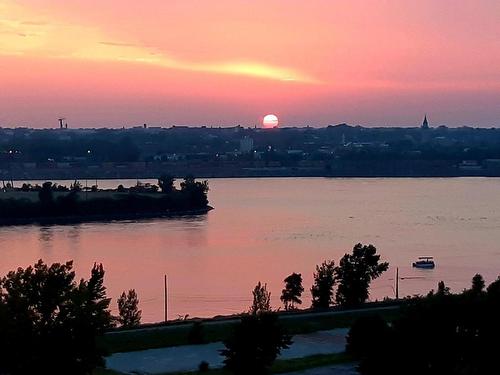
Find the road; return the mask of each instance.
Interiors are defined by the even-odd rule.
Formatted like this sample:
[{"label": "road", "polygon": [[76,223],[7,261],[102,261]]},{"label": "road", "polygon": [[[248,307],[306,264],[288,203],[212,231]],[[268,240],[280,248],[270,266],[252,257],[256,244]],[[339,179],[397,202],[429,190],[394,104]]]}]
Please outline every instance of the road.
[{"label": "road", "polygon": [[338,364],[326,366],[299,371],[287,373],[281,375],[360,375],[356,369],[357,365],[356,363],[347,363],[345,364]]},{"label": "road", "polygon": [[[219,356],[219,351],[225,346],[220,342],[201,345],[189,345],[114,354],[106,359],[106,366],[110,369],[126,373],[154,374],[171,372],[196,371],[201,361],[209,362],[210,368],[219,368],[223,366],[223,357]],[[288,359],[299,358],[317,354],[325,354],[340,353],[345,350],[345,337],[348,331],[347,327],[333,330],[315,332],[307,334],[293,336],[293,344],[281,353],[280,359]]]}]

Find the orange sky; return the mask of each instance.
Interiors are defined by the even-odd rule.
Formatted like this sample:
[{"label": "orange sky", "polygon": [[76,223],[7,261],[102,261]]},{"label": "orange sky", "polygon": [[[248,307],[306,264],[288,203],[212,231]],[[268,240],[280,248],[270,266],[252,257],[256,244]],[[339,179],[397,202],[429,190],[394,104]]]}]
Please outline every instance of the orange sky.
[{"label": "orange sky", "polygon": [[141,1],[111,0],[0,0],[0,126],[56,127],[58,117],[65,116],[72,127],[99,126],[130,126],[146,122],[152,125],[190,124],[197,125],[254,125],[265,113],[277,113],[282,125],[324,125],[344,122],[367,125],[416,125],[427,112],[433,124],[488,126],[500,126],[500,2],[496,0],[419,0],[279,1],[251,0],[183,1],[145,0]]}]

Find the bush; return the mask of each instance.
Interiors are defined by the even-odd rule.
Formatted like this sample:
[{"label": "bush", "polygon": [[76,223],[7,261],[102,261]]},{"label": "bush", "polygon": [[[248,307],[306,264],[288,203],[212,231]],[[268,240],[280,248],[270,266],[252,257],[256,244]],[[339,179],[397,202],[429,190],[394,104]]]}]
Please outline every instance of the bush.
[{"label": "bush", "polygon": [[386,321],[378,315],[370,316],[362,317],[356,320],[350,329],[346,339],[347,343],[346,348],[346,352],[356,358],[364,358],[378,348],[383,348],[384,351],[386,346],[381,343],[388,341],[388,335],[390,335],[390,329]]},{"label": "bush", "polygon": [[230,338],[224,342],[226,348],[220,352],[225,358],[224,363],[227,369],[238,375],[246,375],[267,374],[276,357],[280,354],[282,349],[287,349],[292,342],[291,338],[278,323],[276,314],[272,313],[266,313],[258,315],[249,315],[242,318],[240,323],[235,328]]},{"label": "bush", "polygon": [[188,333],[188,343],[191,344],[202,344],[205,342],[204,331],[202,323],[198,321],[194,322]]},{"label": "bush", "polygon": [[209,370],[209,363],[205,361],[204,361],[200,362],[200,363],[198,367],[198,371],[201,372],[208,372]]},{"label": "bush", "polygon": [[378,321],[365,322],[352,331],[349,345],[350,351],[361,356],[360,370],[363,375],[379,374],[394,375],[398,374],[417,375],[433,375],[437,374],[466,375],[500,374],[500,365],[497,359],[498,346],[497,341],[500,334],[500,294],[498,293],[500,281],[492,282],[485,293],[478,294],[482,289],[480,278],[476,276],[472,288],[459,294],[450,294],[442,281],[437,293],[430,293],[425,297],[417,297],[406,301],[398,318],[393,323],[388,334],[384,334],[386,328]]}]

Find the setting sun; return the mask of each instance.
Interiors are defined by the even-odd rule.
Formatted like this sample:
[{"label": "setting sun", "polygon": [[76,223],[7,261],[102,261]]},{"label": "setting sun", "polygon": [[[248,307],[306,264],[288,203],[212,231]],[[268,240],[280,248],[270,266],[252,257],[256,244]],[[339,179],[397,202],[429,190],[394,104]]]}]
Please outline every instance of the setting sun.
[{"label": "setting sun", "polygon": [[277,127],[279,123],[278,118],[276,115],[272,114],[267,114],[269,115],[264,116],[262,123],[264,128],[273,128]]}]

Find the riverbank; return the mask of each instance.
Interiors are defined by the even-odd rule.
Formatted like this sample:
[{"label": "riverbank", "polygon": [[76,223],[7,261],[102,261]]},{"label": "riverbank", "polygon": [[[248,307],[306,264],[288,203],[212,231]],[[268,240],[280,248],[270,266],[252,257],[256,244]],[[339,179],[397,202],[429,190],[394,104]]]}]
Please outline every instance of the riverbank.
[{"label": "riverbank", "polygon": [[12,180],[38,180],[42,179],[65,180],[122,179],[152,179],[167,171],[171,175],[177,178],[182,178],[189,174],[201,178],[234,178],[257,177],[470,177],[474,176],[483,177],[500,177],[500,163],[487,162],[471,164],[458,160],[404,160],[349,160],[319,161],[311,162],[305,165],[293,165],[277,162],[244,162],[226,163],[194,162],[149,162],[94,165],[51,166],[50,168],[41,165],[34,168],[27,168],[21,164],[12,163],[6,168],[0,168],[0,175],[5,181]]}]

